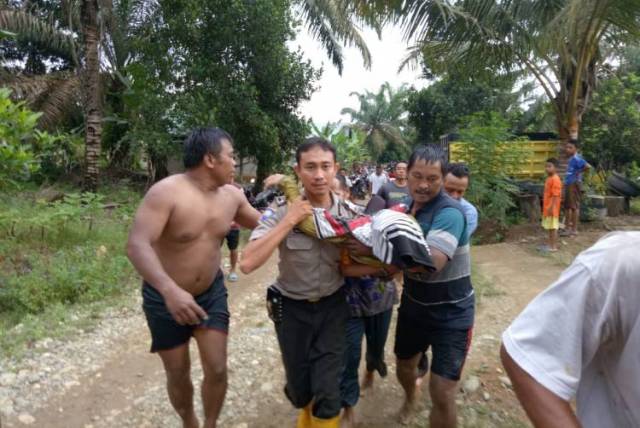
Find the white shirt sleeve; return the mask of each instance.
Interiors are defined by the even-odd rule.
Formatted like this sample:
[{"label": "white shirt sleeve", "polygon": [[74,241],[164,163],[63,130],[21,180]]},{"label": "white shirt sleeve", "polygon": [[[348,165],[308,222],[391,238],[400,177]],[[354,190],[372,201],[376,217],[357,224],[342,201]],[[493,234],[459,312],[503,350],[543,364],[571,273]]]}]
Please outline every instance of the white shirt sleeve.
[{"label": "white shirt sleeve", "polygon": [[589,269],[578,259],[564,272],[558,280],[532,301],[503,334],[503,343],[507,352],[520,367],[546,388],[565,400],[575,397],[583,368],[588,365],[607,335],[607,293],[593,277]]}]

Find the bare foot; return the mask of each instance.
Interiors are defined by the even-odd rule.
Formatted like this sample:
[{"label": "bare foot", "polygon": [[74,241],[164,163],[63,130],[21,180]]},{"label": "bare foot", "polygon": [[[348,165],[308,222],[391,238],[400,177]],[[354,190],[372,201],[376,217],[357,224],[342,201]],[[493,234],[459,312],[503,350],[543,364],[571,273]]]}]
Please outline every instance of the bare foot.
[{"label": "bare foot", "polygon": [[195,413],[195,412],[189,416],[183,419],[183,428],[198,428],[200,427],[199,422]]},{"label": "bare foot", "polygon": [[420,402],[422,392],[420,387],[417,384],[413,393],[413,398],[406,397],[402,407],[399,412],[398,417],[398,421],[403,425],[409,425],[412,421],[417,411],[419,402]]},{"label": "bare foot", "polygon": [[353,407],[345,407],[343,413],[341,420],[341,427],[344,428],[356,428],[357,426],[357,421],[355,411]]},{"label": "bare foot", "polygon": [[366,371],[362,381],[361,388],[363,390],[369,389],[373,387],[374,377],[374,372],[372,371]]}]

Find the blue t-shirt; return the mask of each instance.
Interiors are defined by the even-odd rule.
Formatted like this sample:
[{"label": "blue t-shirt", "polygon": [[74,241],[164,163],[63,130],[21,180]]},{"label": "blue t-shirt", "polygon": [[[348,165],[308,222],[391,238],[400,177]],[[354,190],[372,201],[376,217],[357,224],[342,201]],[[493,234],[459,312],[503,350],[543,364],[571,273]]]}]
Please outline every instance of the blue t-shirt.
[{"label": "blue t-shirt", "polygon": [[568,163],[567,170],[565,177],[565,185],[582,182],[582,173],[584,169],[587,165],[587,162],[577,153],[571,157]]},{"label": "blue t-shirt", "polygon": [[467,223],[467,233],[469,238],[471,237],[477,228],[478,224],[478,212],[474,205],[473,205],[465,199],[461,198],[459,202],[462,207]]},{"label": "blue t-shirt", "polygon": [[[451,206],[438,209],[439,204],[434,201],[425,205],[421,210],[416,213],[416,218],[422,229],[429,246],[438,250],[445,254],[449,260],[445,266],[440,272],[433,274],[416,273],[405,271],[405,292],[409,298],[426,318],[434,325],[450,328],[470,328],[473,324],[475,300],[470,278],[471,272],[469,235],[466,221],[462,210]],[[435,214],[431,212],[434,208],[438,210]],[[439,197],[450,197],[443,195]]]}]

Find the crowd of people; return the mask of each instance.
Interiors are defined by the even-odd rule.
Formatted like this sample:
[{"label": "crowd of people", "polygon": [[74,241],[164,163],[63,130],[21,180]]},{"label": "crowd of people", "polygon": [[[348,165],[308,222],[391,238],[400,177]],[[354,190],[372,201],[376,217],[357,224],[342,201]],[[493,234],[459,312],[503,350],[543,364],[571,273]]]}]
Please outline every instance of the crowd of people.
[{"label": "crowd of people", "polygon": [[[427,384],[432,406],[429,419],[432,427],[455,427],[457,422],[455,397],[471,341],[475,311],[475,295],[471,280],[470,239],[478,224],[478,210],[463,197],[470,183],[469,169],[463,164],[449,164],[441,147],[429,145],[416,148],[408,160],[370,170],[366,165],[354,164],[351,173],[339,167],[334,146],[319,137],[309,138],[296,148],[294,172],[302,189],[302,197],[287,201],[279,197],[264,211],[254,209],[242,191],[232,184],[235,167],[232,136],[215,127],[195,130],[184,143],[185,172],[161,180],[148,191],[136,215],[127,246],[129,258],[143,278],[143,307],[152,337],[151,352],[157,352],[165,367],[169,400],[186,428],[200,427],[194,408],[188,343],[193,336],[197,342],[204,374],[201,392],[206,428],[215,427],[225,396],[227,381],[227,335],[230,315],[221,264],[221,246],[226,237],[230,250],[237,250],[237,229],[242,227],[253,230],[240,258],[232,252],[228,281],[237,281],[236,266],[247,276],[266,263],[278,249],[278,275],[266,291],[266,305],[280,347],[285,373],[285,395],[298,411],[297,428],[356,426],[356,410],[361,388],[371,388],[377,376],[386,377],[385,347],[395,304],[399,303],[395,337],[396,375],[405,395],[399,421],[410,422],[421,400],[422,384]],[[640,337],[640,289],[636,286],[640,268],[631,261],[640,248],[640,232],[609,236],[579,257],[563,276],[524,311],[505,332],[501,358],[529,417],[536,426],[639,426],[640,414],[634,404],[640,401],[639,371]],[[344,221],[385,209],[401,210],[417,222],[428,247],[433,269],[403,269],[391,264],[365,264],[350,256],[372,256],[372,249],[354,237],[339,245],[306,234],[297,226],[318,209]],[[558,208],[557,183],[553,179],[544,222],[553,226]],[[365,371],[360,381],[358,374],[363,340],[366,344]],[[568,404],[578,391],[578,416]],[[275,175],[265,180],[268,187],[283,177]],[[575,164],[576,173],[586,166]]]}]

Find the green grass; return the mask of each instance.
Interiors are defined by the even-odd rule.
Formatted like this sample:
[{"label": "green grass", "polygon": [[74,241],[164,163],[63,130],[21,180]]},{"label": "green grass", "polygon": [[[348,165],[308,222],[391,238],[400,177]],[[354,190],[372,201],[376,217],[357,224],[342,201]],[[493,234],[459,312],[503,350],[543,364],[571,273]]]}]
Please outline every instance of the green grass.
[{"label": "green grass", "polygon": [[634,198],[631,200],[630,211],[633,216],[634,215],[640,215],[640,198]]},{"label": "green grass", "polygon": [[[36,201],[36,193],[32,190],[24,190],[20,193],[0,194],[0,355],[17,355],[25,346],[42,337],[52,337],[68,334],[70,330],[91,323],[97,313],[129,293],[137,282],[137,276],[125,253],[125,242],[134,209],[140,198],[137,194],[120,188],[92,201],[69,198],[65,204],[48,204]],[[102,208],[106,202],[115,204],[114,208],[106,210]]]},{"label": "green grass", "polygon": [[504,292],[497,289],[493,281],[482,273],[476,264],[472,264],[472,271],[471,278],[473,286],[475,291],[477,304],[480,305],[482,304],[484,299],[494,297],[500,296],[504,294]]}]

